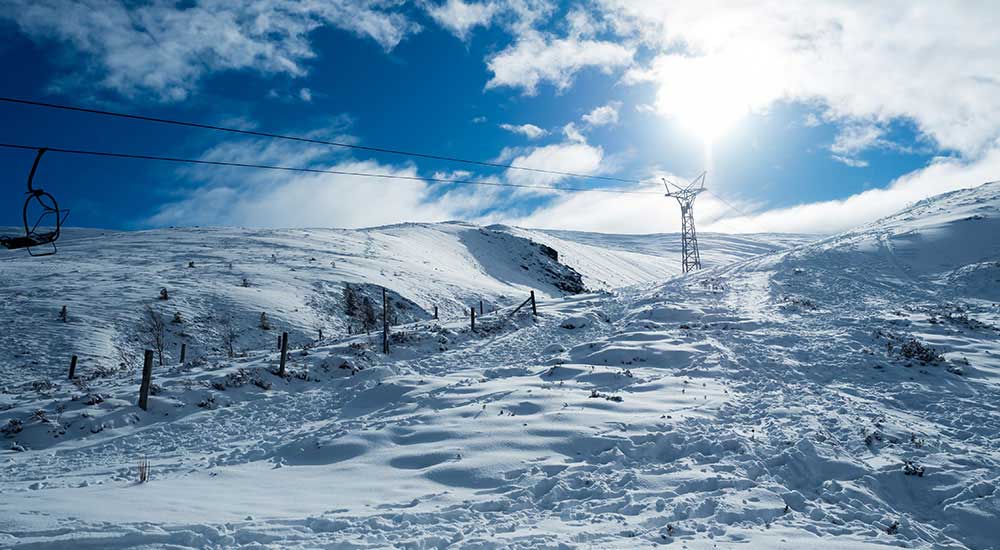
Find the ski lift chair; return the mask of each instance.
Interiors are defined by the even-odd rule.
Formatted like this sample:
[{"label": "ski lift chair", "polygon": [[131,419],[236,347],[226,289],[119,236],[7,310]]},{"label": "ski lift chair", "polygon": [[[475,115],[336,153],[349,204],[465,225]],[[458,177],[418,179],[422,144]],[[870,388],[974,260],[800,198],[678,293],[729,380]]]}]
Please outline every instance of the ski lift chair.
[{"label": "ski lift chair", "polygon": [[[45,190],[33,188],[33,180],[42,157],[47,149],[39,148],[27,180],[27,195],[22,212],[24,234],[15,236],[0,236],[0,245],[10,250],[26,248],[31,256],[45,256],[52,255],[57,252],[55,241],[60,237],[61,227],[69,213],[69,210],[60,210],[56,199]],[[50,247],[43,252],[35,252],[34,247]],[[33,225],[29,220],[29,215],[35,219]],[[48,225],[41,225],[47,220],[51,220]],[[34,215],[40,208],[40,214]]]}]

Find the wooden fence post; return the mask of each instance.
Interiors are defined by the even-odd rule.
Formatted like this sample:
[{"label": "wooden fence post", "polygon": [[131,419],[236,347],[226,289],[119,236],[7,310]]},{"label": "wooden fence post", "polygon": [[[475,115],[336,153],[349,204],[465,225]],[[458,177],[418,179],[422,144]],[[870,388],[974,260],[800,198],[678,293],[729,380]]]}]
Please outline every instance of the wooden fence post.
[{"label": "wooden fence post", "polygon": [[383,286],[382,290],[383,306],[383,353],[388,354],[389,352],[389,332],[388,309],[386,290]]},{"label": "wooden fence post", "polygon": [[142,378],[140,389],[139,403],[138,404],[141,409],[146,410],[148,409],[148,397],[150,389],[153,363],[153,350],[145,350],[144,359]]},{"label": "wooden fence post", "polygon": [[75,376],[75,372],[77,364],[78,359],[77,355],[73,355],[72,354],[68,377],[71,381]]},{"label": "wooden fence post", "polygon": [[285,377],[286,367],[287,354],[288,338],[288,333],[284,331],[280,337],[281,342],[280,351],[279,376]]},{"label": "wooden fence post", "polygon": [[181,365],[185,364],[186,356],[186,343],[182,343],[181,346],[180,357],[179,361]]},{"label": "wooden fence post", "polygon": [[439,317],[438,316],[438,306],[435,305],[434,308],[434,318],[436,321]]},{"label": "wooden fence post", "polygon": [[483,302],[481,299],[479,302],[479,314],[482,315],[484,314],[484,309]]},{"label": "wooden fence post", "polygon": [[530,294],[530,298],[532,307],[532,310],[533,316],[537,316],[537,310],[534,290],[532,290]]},{"label": "wooden fence post", "polygon": [[470,308],[471,316],[471,330],[475,332],[475,327],[476,311],[474,306]]}]

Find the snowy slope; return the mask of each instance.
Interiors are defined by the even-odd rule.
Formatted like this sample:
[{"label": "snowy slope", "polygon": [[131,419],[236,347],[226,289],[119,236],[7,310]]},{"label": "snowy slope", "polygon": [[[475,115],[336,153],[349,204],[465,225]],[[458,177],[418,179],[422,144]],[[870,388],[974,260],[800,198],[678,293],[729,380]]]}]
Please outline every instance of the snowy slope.
[{"label": "snowy slope", "polygon": [[[1000,311],[994,293],[1000,274],[1000,184],[936,197],[879,222],[826,240],[656,283],[572,296],[546,295],[535,319],[529,313],[485,315],[473,333],[465,319],[417,322],[395,328],[391,356],[381,355],[376,339],[361,335],[296,344],[286,379],[275,375],[277,356],[268,346],[232,360],[215,355],[202,362],[155,369],[157,390],[148,413],[135,408],[136,376],[122,373],[76,381],[15,380],[6,385],[0,419],[13,450],[0,455],[0,546],[35,548],[87,547],[400,548],[849,548],[993,549],[1000,538]],[[145,457],[152,463],[152,481],[137,484],[136,465]]]},{"label": "snowy slope", "polygon": [[[90,229],[66,229],[57,256],[33,259],[21,251],[0,253],[0,383],[13,380],[26,371],[33,376],[61,374],[71,354],[78,354],[82,367],[116,369],[122,353],[139,354],[136,329],[146,304],[151,304],[169,320],[178,312],[183,323],[170,325],[166,353],[177,359],[182,341],[188,345],[188,359],[220,352],[220,335],[226,320],[238,329],[237,350],[262,349],[277,341],[274,332],[289,331],[292,344],[314,341],[321,329],[327,337],[349,332],[342,299],[344,284],[362,285],[381,308],[380,286],[388,288],[400,322],[431,318],[436,305],[442,318],[462,318],[483,299],[485,311],[522,302],[533,289],[543,298],[564,295],[574,275],[532,242],[544,242],[555,247],[562,261],[577,269],[591,288],[606,288],[600,278],[621,284],[663,279],[676,271],[677,255],[672,249],[669,257],[656,256],[648,243],[669,242],[666,236],[635,237],[632,242],[640,252],[627,252],[617,236],[607,236],[611,245],[605,247],[592,235],[584,246],[570,239],[549,239],[547,233],[507,228],[481,228],[464,223],[406,224],[360,230],[266,230],[193,228],[109,233]],[[787,237],[747,237],[727,242],[711,253],[715,243],[706,245],[707,254],[730,259],[744,258],[748,251],[764,251]],[[257,330],[262,311],[270,318],[273,331]],[[157,301],[160,288],[167,288],[169,301]],[[69,322],[59,322],[59,311],[65,304]]]},{"label": "snowy slope", "polygon": [[[589,289],[610,289],[641,283],[660,281],[681,274],[680,263],[681,242],[679,234],[615,235],[575,231],[527,229],[504,226],[489,226],[493,229],[505,231],[542,243],[560,251],[560,261],[580,272]],[[716,233],[698,233],[702,265],[707,268],[726,265],[736,261],[789,248],[815,240],[815,236],[787,234],[765,234],[731,235]]]}]

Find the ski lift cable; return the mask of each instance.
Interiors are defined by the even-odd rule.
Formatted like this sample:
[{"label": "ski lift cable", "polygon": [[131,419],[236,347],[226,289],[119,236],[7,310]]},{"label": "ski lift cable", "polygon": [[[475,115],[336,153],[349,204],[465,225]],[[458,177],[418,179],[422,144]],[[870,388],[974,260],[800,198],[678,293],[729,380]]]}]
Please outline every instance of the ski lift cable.
[{"label": "ski lift cable", "polygon": [[747,220],[751,224],[762,230],[763,233],[770,233],[767,229],[757,222],[748,214],[738,208],[714,192],[710,189],[706,188],[705,191],[713,196],[728,207],[731,210],[737,213]]},{"label": "ski lift cable", "polygon": [[397,149],[369,146],[261,131],[242,129],[209,124],[156,117],[38,101],[0,96],[0,102],[86,113],[112,117],[203,129],[260,137],[324,145],[370,152],[396,155],[497,168],[516,170],[583,179],[610,181],[622,183],[641,184],[640,180],[544,169],[497,162],[481,161],[441,155],[408,151]]},{"label": "ski lift cable", "polygon": [[[426,177],[339,170],[271,165],[162,156],[104,151],[47,147],[47,152],[103,157],[158,161],[190,164],[275,170],[280,171],[326,174],[382,179],[428,182],[433,183],[536,189],[558,192],[591,192],[615,194],[658,195],[660,192],[638,191],[619,189],[556,186],[475,180]],[[20,144],[0,143],[0,148],[28,150],[37,150],[41,147]]]}]

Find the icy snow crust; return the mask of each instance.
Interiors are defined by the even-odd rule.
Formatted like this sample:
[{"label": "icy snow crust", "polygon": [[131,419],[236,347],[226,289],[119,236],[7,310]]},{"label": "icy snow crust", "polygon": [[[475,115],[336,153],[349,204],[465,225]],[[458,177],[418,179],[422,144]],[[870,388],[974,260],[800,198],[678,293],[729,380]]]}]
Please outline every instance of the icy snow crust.
[{"label": "icy snow crust", "polygon": [[[655,256],[593,235],[537,233],[586,279],[606,281],[608,289],[570,296],[552,286],[551,272],[566,273],[536,256],[523,230],[445,225],[413,225],[329,235],[310,252],[295,233],[191,230],[115,236],[132,242],[113,253],[88,237],[67,245],[58,271],[7,255],[2,262],[5,339],[34,321],[43,335],[23,349],[4,339],[0,426],[19,421],[1,440],[20,450],[0,451],[0,546],[32,548],[578,548],[998,548],[1000,507],[1000,185],[938,196],[876,223],[829,239],[659,282],[613,288],[616,261],[625,278],[643,276],[632,253],[648,259],[652,279]],[[136,408],[137,374],[117,372],[72,383],[64,379],[65,357],[83,337],[50,323],[61,300],[72,300],[69,325],[81,333],[111,331],[100,318],[78,322],[88,310],[131,311],[101,293],[51,295],[71,269],[94,289],[119,276],[121,301],[137,300],[173,280],[178,303],[194,304],[213,288],[212,306],[252,316],[269,298],[276,330],[261,331],[247,319],[241,347],[247,356],[230,360],[212,351],[209,337],[197,346],[205,360],[156,368],[149,412]],[[438,323],[419,310],[393,329],[393,353],[383,357],[376,336],[345,336],[303,299],[318,284],[340,285],[348,272],[424,309],[430,300],[454,304]],[[473,298],[517,304],[528,288],[539,288],[539,317],[509,308],[478,318],[475,333],[459,315]],[[286,326],[295,330],[288,378],[277,377],[274,332]],[[201,267],[230,253],[258,286],[233,292],[228,269]],[[359,250],[392,248],[393,254],[349,255],[349,234]],[[177,273],[157,271],[152,251],[168,256]],[[136,464],[147,457],[153,479],[137,484]],[[320,318],[330,324],[322,342],[308,335]],[[277,242],[289,243],[274,265],[267,259]],[[325,265],[323,277],[308,268],[312,256]],[[505,245],[483,251],[491,237]],[[176,267],[194,256],[196,268]]]}]

